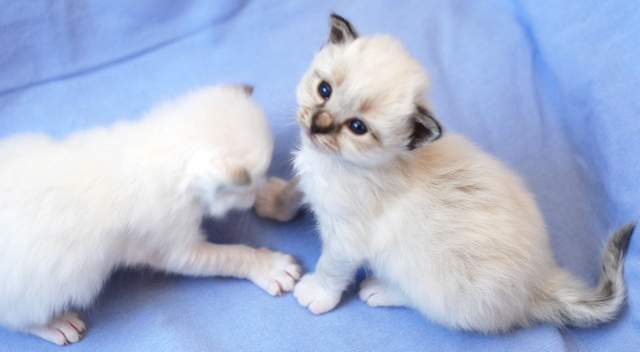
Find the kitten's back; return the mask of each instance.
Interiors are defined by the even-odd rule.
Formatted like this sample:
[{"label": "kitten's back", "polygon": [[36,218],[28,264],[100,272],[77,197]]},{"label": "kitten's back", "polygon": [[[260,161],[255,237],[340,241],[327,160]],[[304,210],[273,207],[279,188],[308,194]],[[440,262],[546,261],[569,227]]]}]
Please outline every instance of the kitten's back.
[{"label": "kitten's back", "polygon": [[[60,141],[40,134],[23,134],[0,140],[0,324],[18,330],[33,324],[45,324],[53,313],[58,313],[71,306],[86,306],[97,293],[110,272],[117,266],[143,263],[147,253],[188,244],[201,238],[185,238],[181,231],[194,223],[197,229],[203,212],[200,205],[181,185],[187,175],[187,165],[197,151],[216,150],[221,157],[239,159],[247,169],[257,174],[264,173],[270,161],[272,141],[264,113],[241,87],[218,86],[198,91],[151,111],[139,121],[123,121],[110,126],[75,132]],[[165,229],[154,237],[157,228]]]}]

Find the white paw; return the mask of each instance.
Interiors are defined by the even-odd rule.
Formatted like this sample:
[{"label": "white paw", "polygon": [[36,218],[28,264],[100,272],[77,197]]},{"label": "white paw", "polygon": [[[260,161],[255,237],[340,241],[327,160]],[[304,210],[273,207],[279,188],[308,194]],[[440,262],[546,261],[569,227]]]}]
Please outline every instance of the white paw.
[{"label": "white paw", "polygon": [[261,217],[278,220],[278,221],[285,222],[291,220],[296,214],[298,210],[296,204],[285,204],[281,196],[282,193],[288,184],[288,182],[282,179],[275,177],[270,177],[262,188],[258,191],[254,207],[257,214]]},{"label": "white paw", "polygon": [[405,305],[405,299],[399,294],[374,277],[363,280],[360,286],[359,297],[369,305],[373,307],[388,306],[401,306]]},{"label": "white paw", "polygon": [[26,332],[33,335],[38,336],[44,339],[59,345],[64,345],[77,342],[81,339],[83,333],[86,331],[86,327],[83,321],[79,319],[78,315],[73,312],[69,312],[61,316],[53,318],[48,324],[40,326],[35,326],[27,330]]},{"label": "white paw", "polygon": [[265,248],[259,248],[259,254],[262,258],[258,263],[254,271],[255,273],[249,278],[256,284],[272,295],[279,295],[284,292],[293,290],[296,281],[301,277],[301,270],[293,258],[289,255],[279,252],[275,252]]},{"label": "white paw", "polygon": [[306,307],[315,314],[322,314],[331,310],[337,305],[341,297],[341,292],[336,292],[321,286],[317,281],[313,274],[308,274],[303,277],[294,288],[294,295],[297,299],[300,305]]}]

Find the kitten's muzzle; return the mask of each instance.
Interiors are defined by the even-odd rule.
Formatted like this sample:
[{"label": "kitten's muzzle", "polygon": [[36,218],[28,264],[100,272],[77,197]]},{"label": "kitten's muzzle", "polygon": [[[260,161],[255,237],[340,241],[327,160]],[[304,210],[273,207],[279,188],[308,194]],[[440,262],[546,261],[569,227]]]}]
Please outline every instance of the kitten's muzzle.
[{"label": "kitten's muzzle", "polygon": [[324,111],[317,111],[312,117],[311,121],[310,132],[314,134],[325,134],[330,133],[336,130],[336,127],[333,121],[333,117],[328,112]]}]

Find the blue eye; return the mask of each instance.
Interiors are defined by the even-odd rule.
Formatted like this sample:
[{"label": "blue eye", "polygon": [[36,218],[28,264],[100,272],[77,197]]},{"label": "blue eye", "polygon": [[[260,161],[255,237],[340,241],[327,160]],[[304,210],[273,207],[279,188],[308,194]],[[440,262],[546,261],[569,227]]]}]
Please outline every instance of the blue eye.
[{"label": "blue eye", "polygon": [[320,96],[326,100],[329,100],[330,96],[331,96],[332,90],[331,86],[325,81],[322,81],[318,87],[318,92]]},{"label": "blue eye", "polygon": [[365,125],[361,120],[357,119],[353,119],[348,122],[348,126],[351,131],[356,134],[359,135],[365,134],[368,131]]}]

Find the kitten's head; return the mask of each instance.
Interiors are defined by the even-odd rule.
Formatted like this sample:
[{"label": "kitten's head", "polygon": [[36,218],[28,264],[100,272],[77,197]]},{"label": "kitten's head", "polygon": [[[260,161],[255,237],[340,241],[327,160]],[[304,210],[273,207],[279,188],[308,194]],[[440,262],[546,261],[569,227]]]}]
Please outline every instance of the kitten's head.
[{"label": "kitten's head", "polygon": [[256,102],[251,99],[252,88],[248,86],[217,86],[197,93],[193,102],[200,104],[214,115],[206,118],[206,122],[198,125],[204,134],[214,138],[215,142],[208,148],[197,152],[191,158],[187,167],[186,185],[197,197],[203,205],[208,215],[217,217],[222,216],[232,209],[248,209],[253,205],[258,190],[264,182],[266,171],[270,163],[273,146],[273,142],[265,114]]},{"label": "kitten's head", "polygon": [[195,156],[189,167],[190,179],[190,188],[196,193],[208,216],[219,217],[224,216],[227,212],[233,209],[245,210],[251,207],[255,201],[256,195],[259,188],[264,182],[264,174],[266,166],[257,170],[241,159],[222,155],[215,153],[204,152]]},{"label": "kitten's head", "polygon": [[310,145],[320,151],[359,165],[367,166],[385,163],[400,155],[425,145],[437,139],[441,134],[441,127],[429,111],[424,100],[428,82],[426,73],[418,61],[409,54],[398,41],[387,35],[360,37],[348,21],[334,13],[330,20],[330,29],[326,43],[316,55],[309,69],[299,84],[297,90],[299,108],[298,121],[302,128],[303,143]]}]

